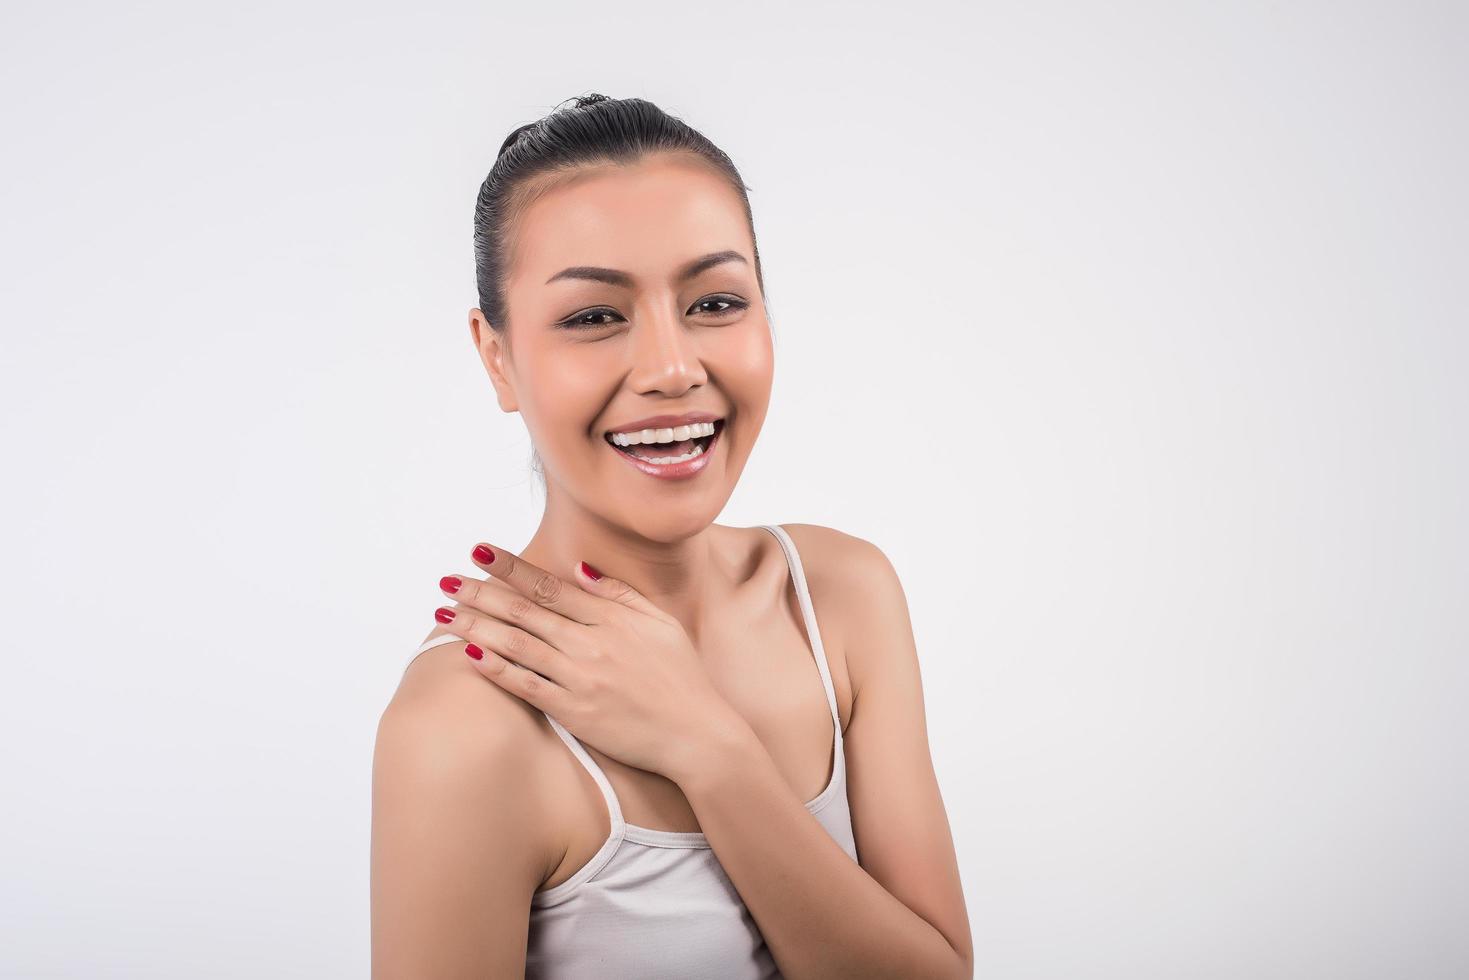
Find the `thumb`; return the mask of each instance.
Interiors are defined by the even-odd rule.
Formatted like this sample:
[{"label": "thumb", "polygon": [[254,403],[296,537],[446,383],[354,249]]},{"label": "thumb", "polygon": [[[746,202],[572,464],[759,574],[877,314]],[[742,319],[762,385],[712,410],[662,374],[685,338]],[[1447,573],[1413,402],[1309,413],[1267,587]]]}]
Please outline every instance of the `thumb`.
[{"label": "thumb", "polygon": [[593,595],[613,601],[630,608],[661,619],[667,618],[667,614],[625,581],[604,575],[584,561],[579,561],[577,565],[575,579],[583,590]]}]

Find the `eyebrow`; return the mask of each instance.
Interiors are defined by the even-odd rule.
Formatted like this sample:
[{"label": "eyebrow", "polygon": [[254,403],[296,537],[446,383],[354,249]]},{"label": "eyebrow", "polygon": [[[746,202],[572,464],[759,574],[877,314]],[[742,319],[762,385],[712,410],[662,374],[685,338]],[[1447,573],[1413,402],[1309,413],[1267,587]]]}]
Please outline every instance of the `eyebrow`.
[{"label": "eyebrow", "polygon": [[[576,266],[564,269],[547,280],[547,284],[565,279],[595,281],[626,288],[633,287],[633,279],[629,274],[620,270],[593,266]],[[737,261],[749,265],[743,255],[733,249],[706,254],[684,265],[675,276],[675,281],[681,283],[686,282],[712,267],[726,262]]]}]

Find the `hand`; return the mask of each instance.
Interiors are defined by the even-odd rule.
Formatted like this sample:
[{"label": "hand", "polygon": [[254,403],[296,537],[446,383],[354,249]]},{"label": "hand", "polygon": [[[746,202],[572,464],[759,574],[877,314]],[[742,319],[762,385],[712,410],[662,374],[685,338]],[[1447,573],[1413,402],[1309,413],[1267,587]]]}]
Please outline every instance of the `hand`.
[{"label": "hand", "polygon": [[471,642],[465,650],[483,675],[498,686],[556,719],[574,736],[623,763],[665,776],[676,782],[706,763],[710,754],[737,742],[749,727],[716,689],[681,624],[623,581],[604,576],[595,580],[579,562],[569,582],[507,551],[481,544],[473,550],[474,561],[510,589],[477,579],[446,576],[439,585],[459,603],[453,608],[441,607],[435,615],[449,632]]}]

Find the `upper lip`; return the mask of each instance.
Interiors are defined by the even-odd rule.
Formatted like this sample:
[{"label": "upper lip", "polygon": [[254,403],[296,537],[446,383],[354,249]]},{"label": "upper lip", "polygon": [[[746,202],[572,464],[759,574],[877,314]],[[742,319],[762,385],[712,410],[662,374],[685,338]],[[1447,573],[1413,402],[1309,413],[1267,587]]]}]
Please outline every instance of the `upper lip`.
[{"label": "upper lip", "polygon": [[679,415],[666,414],[647,417],[606,430],[606,434],[612,434],[639,431],[643,429],[672,428],[700,422],[712,422],[720,420],[724,417],[716,413],[697,411]]}]

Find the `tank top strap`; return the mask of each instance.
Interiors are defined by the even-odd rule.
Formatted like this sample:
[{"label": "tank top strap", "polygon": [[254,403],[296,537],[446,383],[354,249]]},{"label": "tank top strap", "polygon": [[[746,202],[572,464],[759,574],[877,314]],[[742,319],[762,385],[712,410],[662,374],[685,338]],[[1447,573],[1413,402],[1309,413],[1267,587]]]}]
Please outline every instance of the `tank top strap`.
[{"label": "tank top strap", "polygon": [[810,644],[814,655],[836,731],[835,736],[838,746],[842,738],[841,724],[833,682],[800,555],[793,541],[784,528],[778,525],[758,525],[773,534],[780,543],[788,563],[797,594]]},{"label": "tank top strap", "polygon": [[[553,729],[592,777],[601,791],[609,813],[612,835],[618,837],[623,825],[623,819],[619,801],[605,773],[576,738],[553,717],[542,710],[542,712]],[[421,645],[413,655],[413,659],[428,649],[452,642],[462,642],[464,638],[447,633],[432,638]]]},{"label": "tank top strap", "polygon": [[414,652],[404,667],[404,673],[422,653],[433,647],[453,642],[464,642],[463,638],[451,633],[446,633],[431,638],[419,646]]},{"label": "tank top strap", "polygon": [[435,646],[463,640],[463,638],[451,633],[445,633],[431,638],[420,646],[414,653],[414,657]]},{"label": "tank top strap", "polygon": [[549,714],[541,711],[551,726],[592,777],[602,793],[609,815],[610,830],[609,839],[621,838],[625,826],[617,795],[605,773],[575,736],[570,733],[562,724]]}]

